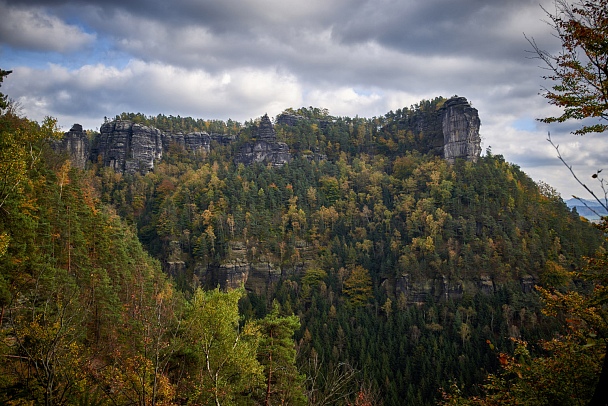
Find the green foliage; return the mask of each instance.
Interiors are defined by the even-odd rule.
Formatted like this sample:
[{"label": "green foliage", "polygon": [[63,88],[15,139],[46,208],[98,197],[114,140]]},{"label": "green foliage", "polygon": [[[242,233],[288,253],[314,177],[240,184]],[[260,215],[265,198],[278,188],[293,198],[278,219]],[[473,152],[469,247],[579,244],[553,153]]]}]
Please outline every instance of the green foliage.
[{"label": "green foliage", "polygon": [[443,395],[443,405],[493,405],[498,404],[521,405],[575,405],[586,404],[591,399],[601,365],[602,347],[588,344],[584,332],[578,329],[565,336],[542,342],[543,355],[537,356],[532,355],[526,342],[517,340],[513,356],[502,353],[498,355],[502,367],[498,373],[488,375],[486,383],[482,386],[484,395],[465,398],[456,385]]},{"label": "green foliage", "polygon": [[[591,255],[601,242],[600,233],[568,210],[561,198],[542,185],[537,185],[516,166],[489,152],[475,163],[458,161],[452,166],[429,151],[427,134],[407,134],[407,125],[424,114],[436,114],[443,101],[438,99],[376,119],[335,118],[321,126],[316,119],[300,120],[296,126],[280,126],[281,138],[300,144],[294,151],[297,158],[282,168],[234,165],[230,148],[198,159],[171,156],[145,176],[122,176],[100,168],[97,173],[102,199],[137,225],[140,238],[150,252],[167,264],[166,269],[187,293],[201,286],[213,287],[227,279],[222,264],[251,264],[245,287],[251,292],[242,304],[248,318],[263,317],[275,298],[288,313],[298,314],[302,326],[296,333],[299,370],[316,370],[318,376],[340,375],[338,365],[350,365],[355,374],[340,392],[353,402],[360,385],[382,394],[385,404],[432,404],[451,378],[469,388],[487,375],[480,365],[494,372],[499,363],[485,343],[488,339],[509,351],[513,346],[509,336],[533,342],[563,330],[541,314],[538,295],[530,291],[533,284],[571,283],[567,270],[581,266],[581,255]],[[327,160],[310,159],[298,149],[311,147],[328,156]],[[308,400],[324,390],[312,391],[308,380]],[[307,361],[317,355],[317,367],[310,369]],[[521,281],[528,283],[523,294]]]},{"label": "green foliage", "polygon": [[293,338],[294,334],[300,327],[300,320],[295,316],[280,316],[278,303],[274,301],[272,312],[258,322],[261,334],[260,344],[258,350],[258,359],[264,368],[265,390],[262,404],[267,405],[306,405],[303,383],[305,378],[298,370],[296,364],[296,350]]},{"label": "green foliage", "polygon": [[239,324],[238,302],[243,294],[243,290],[235,290],[224,293],[217,289],[210,291],[196,290],[185,320],[186,329],[184,335],[188,349],[194,359],[191,375],[192,382],[188,401],[197,404],[241,404],[262,382],[262,368],[256,357],[259,343],[260,333],[256,325],[248,322],[241,328]]},{"label": "green foliage", "polygon": [[[0,112],[8,107],[8,97],[0,92]],[[1,88],[1,84],[6,76],[13,72],[11,71],[7,71],[0,69],[0,86]]]},{"label": "green foliage", "polygon": [[211,134],[237,134],[242,128],[241,123],[234,121],[230,119],[225,122],[220,120],[209,120],[195,119],[191,117],[187,117],[159,114],[156,116],[147,116],[141,113],[128,113],[124,112],[114,118],[118,120],[129,120],[135,123],[158,128],[164,131],[173,132],[207,132]]}]

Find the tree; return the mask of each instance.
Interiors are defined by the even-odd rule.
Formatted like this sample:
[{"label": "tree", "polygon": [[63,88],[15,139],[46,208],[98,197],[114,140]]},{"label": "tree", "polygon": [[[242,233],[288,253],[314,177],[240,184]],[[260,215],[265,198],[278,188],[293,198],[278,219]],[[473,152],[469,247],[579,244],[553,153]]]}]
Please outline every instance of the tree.
[{"label": "tree", "polygon": [[[571,5],[565,0],[555,0],[556,12],[552,14],[545,10],[556,37],[561,41],[562,49],[559,53],[554,55],[540,48],[533,38],[528,38],[535,54],[544,62],[550,73],[543,78],[556,83],[549,89],[545,89],[543,95],[550,103],[563,109],[563,113],[557,117],[547,117],[539,120],[546,123],[563,122],[570,119],[582,120],[588,118],[608,120],[608,0],[581,0]],[[608,125],[602,122],[593,124],[586,124],[572,133],[580,135],[596,132],[602,132],[608,129]]]},{"label": "tree", "polygon": [[348,296],[350,304],[356,307],[366,305],[372,296],[372,281],[368,270],[360,265],[356,265],[351,271],[349,277],[344,282],[344,293]]},{"label": "tree", "polygon": [[[0,94],[0,111],[7,108],[8,104],[8,100],[7,96],[1,93]],[[1,69],[0,70],[0,88],[3,81],[4,77],[8,76],[13,71],[5,71]]]},{"label": "tree", "polygon": [[580,405],[589,400],[593,392],[593,385],[600,366],[599,358],[600,352],[597,347],[583,345],[586,333],[577,327],[565,336],[541,342],[541,346],[545,353],[541,356],[532,355],[526,342],[514,339],[516,347],[513,356],[503,353],[497,354],[502,368],[495,374],[490,374],[482,388],[484,395],[464,399],[458,388],[454,385],[449,393],[444,393],[443,405],[495,405],[499,404],[541,406],[568,406]]},{"label": "tree", "polygon": [[296,367],[296,352],[293,338],[294,332],[300,328],[300,320],[295,316],[280,316],[278,302],[274,301],[272,312],[258,322],[261,335],[260,344],[258,350],[258,359],[263,367],[266,386],[263,405],[303,405],[307,403],[304,394],[304,376],[299,373]]},{"label": "tree", "polygon": [[59,136],[55,119],[47,117],[41,125],[33,121],[18,116],[9,104],[7,111],[0,115],[0,209],[4,209],[8,199],[20,195],[29,170],[31,170],[40,159],[42,151],[41,146],[45,141]]},{"label": "tree", "polygon": [[259,331],[253,323],[246,323],[243,327],[239,326],[238,302],[244,293],[243,289],[234,290],[224,293],[217,288],[210,291],[196,290],[190,305],[190,311],[185,322],[187,326],[185,337],[196,360],[196,369],[192,378],[196,380],[190,399],[195,404],[214,404],[218,406],[225,404],[234,404],[238,398],[245,397],[259,387],[262,381],[262,368],[256,358],[259,339]]},{"label": "tree", "polygon": [[[546,89],[544,96],[550,103],[564,109],[560,117],[548,117],[540,120],[547,123],[564,122],[569,119],[582,120],[590,118],[598,119],[600,123],[590,124],[583,123],[582,127],[572,133],[580,135],[597,132],[605,132],[608,128],[608,50],[608,0],[581,0],[571,5],[565,0],[555,0],[556,10],[555,14],[545,11],[550,20],[555,36],[561,41],[562,51],[555,56],[540,48],[533,39],[528,39],[535,53],[546,65],[551,73],[543,78],[556,82],[551,89]],[[565,299],[560,302],[566,313],[576,314],[584,320],[584,315],[596,309],[604,309],[608,303],[605,293],[607,282],[604,275],[607,265],[604,253],[600,252],[596,259],[590,260],[586,270],[600,269],[600,272],[582,272],[582,277],[595,283],[596,288],[591,293],[580,298],[582,303]],[[604,359],[599,379],[589,405],[608,405],[608,334],[596,325],[590,324],[591,328],[599,329],[605,349]],[[599,177],[600,169],[591,177],[598,180],[604,193],[604,199],[598,198],[577,176],[561,155],[557,146],[548,139],[558,152],[558,157],[568,168],[575,179],[606,209],[608,205],[604,180]],[[577,297],[577,292],[567,292],[564,298]],[[607,221],[606,217],[600,226],[606,231]]]}]

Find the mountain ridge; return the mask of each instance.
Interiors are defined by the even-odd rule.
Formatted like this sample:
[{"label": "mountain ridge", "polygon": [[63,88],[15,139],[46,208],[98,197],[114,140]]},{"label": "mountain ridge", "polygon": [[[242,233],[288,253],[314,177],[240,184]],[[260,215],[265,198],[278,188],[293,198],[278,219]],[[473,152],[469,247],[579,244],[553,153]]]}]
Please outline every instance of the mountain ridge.
[{"label": "mountain ridge", "polygon": [[[65,133],[64,140],[55,147],[65,152],[70,156],[77,167],[85,168],[86,162],[100,162],[105,166],[111,166],[116,172],[127,173],[139,172],[143,174],[154,169],[155,163],[161,160],[164,153],[168,151],[170,145],[175,144],[191,153],[210,153],[213,140],[221,145],[238,144],[240,151],[234,161],[250,165],[254,163],[266,163],[276,166],[281,166],[292,159],[298,148],[276,139],[274,126],[265,114],[258,125],[252,125],[248,128],[242,128],[237,135],[215,134],[204,131],[163,131],[158,128],[118,117],[114,120],[103,123],[98,134],[90,142],[81,125],[75,123],[70,131]],[[481,153],[479,129],[481,123],[477,112],[464,97],[455,96],[447,100],[440,98],[441,102],[436,105],[436,109],[427,111],[422,108],[414,109],[397,124],[410,132],[416,131],[418,137],[425,137],[422,145],[433,146],[426,151],[443,157],[450,163],[459,158],[475,162]],[[309,120],[309,118],[293,116],[289,119],[283,114],[277,117],[277,123],[293,127],[301,120]],[[336,120],[323,120],[318,134],[327,135],[336,124]],[[322,150],[318,157],[327,156]],[[390,125],[390,120],[386,120],[386,125]],[[134,118],[141,118],[135,114]]]}]

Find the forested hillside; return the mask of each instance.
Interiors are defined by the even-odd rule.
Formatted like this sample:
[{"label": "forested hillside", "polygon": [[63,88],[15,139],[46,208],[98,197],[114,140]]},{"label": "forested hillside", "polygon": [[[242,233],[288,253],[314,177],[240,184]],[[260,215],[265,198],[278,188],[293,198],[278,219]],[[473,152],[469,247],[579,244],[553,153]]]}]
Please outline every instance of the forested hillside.
[{"label": "forested hillside", "polygon": [[331,117],[326,110],[311,107],[285,111],[298,120],[275,125],[277,139],[289,145],[293,160],[282,166],[234,163],[243,144],[256,138],[258,121],[243,124],[125,113],[119,118],[165,128],[238,135],[236,142],[195,154],[174,144],[150,173],[122,173],[93,161],[82,171],[48,146],[54,123],[39,126],[5,108],[1,121],[2,145],[3,159],[0,202],[2,338],[0,376],[0,402],[8,404],[252,404],[368,405],[435,404],[452,382],[471,391],[500,363],[493,348],[513,349],[513,338],[533,342],[562,332],[559,324],[541,314],[539,297],[534,286],[559,287],[572,283],[570,270],[581,268],[581,256],[592,255],[602,242],[601,233],[569,210],[550,186],[536,184],[516,166],[488,150],[477,162],[457,160],[452,165],[437,153],[436,142],[418,125],[420,117],[436,114],[446,100],[440,98],[374,118]]}]

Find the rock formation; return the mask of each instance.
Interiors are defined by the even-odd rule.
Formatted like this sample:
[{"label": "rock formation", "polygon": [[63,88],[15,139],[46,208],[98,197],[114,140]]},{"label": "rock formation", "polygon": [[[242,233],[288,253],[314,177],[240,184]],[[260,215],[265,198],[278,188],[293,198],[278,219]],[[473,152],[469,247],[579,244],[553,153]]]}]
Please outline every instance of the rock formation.
[{"label": "rock formation", "polygon": [[442,127],[444,142],[443,156],[447,161],[453,163],[458,157],[466,160],[476,162],[480,155],[481,151],[479,130],[480,128],[480,121],[477,110],[470,105],[465,97],[454,97],[446,101],[442,109]]},{"label": "rock formation", "polygon": [[64,137],[61,141],[53,143],[53,148],[58,151],[66,153],[71,161],[73,166],[82,169],[84,169],[89,158],[90,152],[90,143],[87,135],[80,124],[74,124],[69,132],[64,133]]},{"label": "rock formation", "polygon": [[87,161],[100,162],[105,166],[111,166],[116,172],[127,173],[146,173],[153,170],[155,164],[172,145],[176,145],[191,153],[208,152],[211,148],[211,142],[214,141],[221,145],[227,145],[235,141],[236,137],[222,134],[209,134],[205,132],[177,133],[164,132],[156,128],[134,123],[128,120],[116,120],[102,124],[100,131],[91,144],[80,124],[74,124],[71,130],[65,133],[62,141],[54,143],[54,148],[58,151],[67,153],[74,166],[84,169]]},{"label": "rock formation", "polygon": [[300,121],[311,121],[318,124],[319,128],[324,132],[330,124],[331,125],[332,121],[328,119],[324,120],[313,118],[308,118],[300,115],[287,113],[282,113],[276,117],[276,125],[296,126]]},{"label": "rock formation", "polygon": [[292,158],[286,143],[277,141],[274,127],[266,113],[262,118],[258,128],[255,141],[250,143],[246,143],[240,150],[235,159],[236,164],[241,163],[245,165],[250,165],[254,163],[266,163],[275,166],[282,166],[291,161]]},{"label": "rock formation", "polygon": [[145,126],[126,120],[118,120],[105,123],[100,128],[100,134],[96,152],[104,166],[109,166],[118,172],[134,173],[138,171],[144,173],[153,169],[155,160],[159,160],[162,156],[163,151],[162,132],[158,129]]},{"label": "rock formation", "polygon": [[116,171],[130,173],[139,172],[144,173],[153,170],[155,162],[161,159],[163,154],[173,144],[177,145],[192,153],[210,150],[211,139],[214,139],[223,144],[230,142],[231,137],[214,134],[213,138],[205,132],[179,133],[166,133],[156,128],[134,123],[127,120],[116,120],[102,125],[97,147],[93,154],[99,156],[104,165],[113,167]]},{"label": "rock formation", "polygon": [[[191,153],[210,150],[212,141],[225,146],[235,141],[236,137],[219,134],[209,134],[205,132],[177,133],[164,132],[156,128],[138,124],[128,120],[116,120],[102,124],[99,134],[91,143],[80,124],[75,124],[62,141],[54,144],[57,150],[66,152],[76,167],[84,168],[88,160],[112,167],[115,171],[123,173],[146,173],[154,169],[154,165],[172,145],[176,145]],[[396,129],[410,131],[423,137],[416,137],[416,144],[411,147],[424,154],[430,153],[442,156],[451,163],[460,158],[476,162],[481,152],[479,131],[480,123],[477,110],[463,97],[455,96],[445,102],[441,108],[430,111],[415,111],[399,119]],[[244,144],[236,156],[234,162],[249,165],[255,163],[263,163],[278,167],[290,162],[292,158],[287,144],[277,141],[274,127],[266,113],[262,118],[254,136],[254,141]],[[323,133],[332,125],[332,121],[311,119],[293,114],[282,114],[276,119],[279,125],[296,126],[301,120],[314,120]],[[327,159],[319,150],[304,156],[316,161]]]},{"label": "rock formation", "polygon": [[307,119],[304,117],[299,115],[284,113],[283,113],[276,117],[276,124],[279,125],[295,126],[301,121]]},{"label": "rock formation", "polygon": [[[456,159],[460,158],[472,161],[477,161],[481,151],[479,130],[481,125],[477,110],[470,105],[466,98],[455,96],[445,101],[441,107],[437,109],[417,110],[411,111],[398,121],[396,130],[411,131],[415,136],[412,148],[424,154],[428,153],[444,157],[448,161],[453,163]],[[394,131],[394,123],[392,123],[388,131]]]}]

